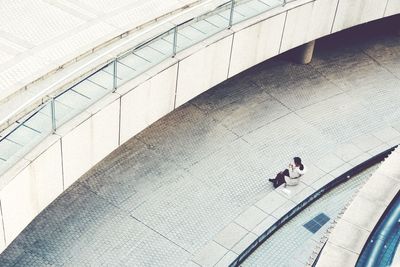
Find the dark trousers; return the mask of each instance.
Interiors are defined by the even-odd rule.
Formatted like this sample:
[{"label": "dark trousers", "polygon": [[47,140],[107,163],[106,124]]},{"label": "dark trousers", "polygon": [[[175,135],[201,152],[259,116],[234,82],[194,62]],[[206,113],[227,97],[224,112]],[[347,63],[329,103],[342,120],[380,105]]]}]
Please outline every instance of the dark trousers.
[{"label": "dark trousers", "polygon": [[288,176],[289,176],[289,171],[290,170],[286,169],[284,171],[277,174],[273,182],[274,189],[275,188],[276,188],[285,183],[285,178],[283,177]]}]

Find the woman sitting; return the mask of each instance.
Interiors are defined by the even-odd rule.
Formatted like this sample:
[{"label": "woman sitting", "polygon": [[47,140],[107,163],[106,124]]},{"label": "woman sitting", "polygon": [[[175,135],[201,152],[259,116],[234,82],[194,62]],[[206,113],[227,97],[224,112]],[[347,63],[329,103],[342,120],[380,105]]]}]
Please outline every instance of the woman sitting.
[{"label": "woman sitting", "polygon": [[290,163],[288,168],[281,172],[276,175],[275,179],[269,179],[270,182],[272,182],[274,187],[276,188],[283,184],[291,186],[296,185],[299,183],[299,178],[306,173],[306,169],[304,165],[302,163],[300,158],[298,157],[294,157],[294,163]]}]

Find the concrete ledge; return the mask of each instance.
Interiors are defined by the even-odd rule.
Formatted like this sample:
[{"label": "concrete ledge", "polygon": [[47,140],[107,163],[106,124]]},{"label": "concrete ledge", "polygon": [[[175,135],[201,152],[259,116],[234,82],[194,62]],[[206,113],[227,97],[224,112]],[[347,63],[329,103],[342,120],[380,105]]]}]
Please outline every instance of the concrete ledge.
[{"label": "concrete ledge", "polygon": [[[357,261],[359,256],[371,233],[386,209],[388,204],[396,195],[400,187],[400,180],[384,177],[382,173],[388,173],[393,176],[396,172],[400,176],[400,170],[397,165],[400,160],[399,148],[397,148],[380,166],[358,193],[332,231],[318,261],[317,266],[354,266]],[[396,165],[391,163],[397,162]]]},{"label": "concrete ledge", "polygon": [[324,257],[328,259],[329,257],[329,261],[320,258],[320,259],[317,265],[319,267],[331,267],[336,266],[340,267],[347,266],[355,266],[356,263],[358,258],[358,255],[339,246],[337,246],[331,243],[327,243],[325,247],[324,248]]}]

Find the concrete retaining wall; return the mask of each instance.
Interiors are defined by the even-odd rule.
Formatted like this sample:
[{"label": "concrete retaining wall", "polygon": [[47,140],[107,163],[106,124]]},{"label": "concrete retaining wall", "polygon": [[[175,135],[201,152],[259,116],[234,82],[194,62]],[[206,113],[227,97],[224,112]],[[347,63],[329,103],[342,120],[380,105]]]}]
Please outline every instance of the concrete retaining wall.
[{"label": "concrete retaining wall", "polygon": [[60,128],[55,135],[50,136],[5,174],[2,178],[3,183],[0,192],[1,217],[0,236],[0,251],[6,248],[29,223],[49,204],[88,170],[123,143],[157,120],[194,97],[232,76],[269,58],[309,41],[358,24],[400,12],[400,2],[396,0],[383,1],[367,0],[322,0],[310,1],[298,0],[283,7],[275,9],[218,34],[203,42],[178,54],[175,59],[170,59],[123,86],[116,92],[106,97]]},{"label": "concrete retaining wall", "polygon": [[280,49],[280,53],[284,52],[288,50],[331,33],[332,25],[334,21],[337,4],[338,1],[326,0],[320,0],[305,4],[297,8],[292,9],[288,11],[281,45]]},{"label": "concrete retaining wall", "polygon": [[[176,94],[176,108],[203,92],[227,79],[227,75],[229,66],[229,61],[233,36],[231,34],[211,44],[210,44],[188,56],[186,56],[188,51],[184,52],[182,56],[178,54],[177,58],[180,58]],[[197,45],[192,49],[198,49]]]},{"label": "concrete retaining wall", "polygon": [[230,62],[229,77],[231,77],[253,66],[279,54],[281,39],[286,17],[286,12],[277,15],[246,28],[242,29],[231,28],[235,31],[232,49],[232,54]]},{"label": "concrete retaining wall", "polygon": [[173,110],[174,106],[178,64],[174,63],[174,64],[138,86],[134,90],[130,91],[121,97],[121,110],[120,135],[121,143],[125,142],[160,118]]},{"label": "concrete retaining wall", "polygon": [[[339,31],[359,24],[378,19],[383,17],[385,12],[387,1],[363,0],[340,0],[338,4],[337,11],[333,28],[333,32]],[[400,5],[398,3],[394,5]]]},{"label": "concrete retaining wall", "polygon": [[391,16],[400,13],[400,4],[398,0],[388,0],[388,1],[385,12],[384,16]]}]

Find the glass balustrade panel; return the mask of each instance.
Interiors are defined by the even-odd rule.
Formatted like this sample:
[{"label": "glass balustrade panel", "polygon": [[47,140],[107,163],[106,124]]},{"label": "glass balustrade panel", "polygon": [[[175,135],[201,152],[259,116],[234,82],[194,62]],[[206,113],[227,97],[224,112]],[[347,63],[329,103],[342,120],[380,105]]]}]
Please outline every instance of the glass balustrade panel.
[{"label": "glass balustrade panel", "polygon": [[63,124],[81,112],[113,90],[114,86],[114,62],[112,62],[72,87],[55,98],[54,103],[56,128],[59,128]]},{"label": "glass balustrade panel", "polygon": [[235,3],[232,16],[232,24],[236,24],[243,21],[251,18],[260,14],[264,12],[272,9],[276,7],[284,5],[284,1],[280,0],[243,0],[241,1],[235,1]]},{"label": "glass balustrade panel", "polygon": [[179,52],[200,42],[219,32],[223,31],[229,27],[229,17],[231,5],[231,2],[228,2],[218,7],[213,11],[207,13],[199,17],[193,19],[185,23],[178,26],[177,31],[177,44],[176,51]]},{"label": "glass balustrade panel", "polygon": [[174,32],[173,28],[165,33],[145,43],[125,54],[117,59],[117,85],[118,87],[124,84],[130,80],[136,77],[173,55]]},{"label": "glass balustrade panel", "polygon": [[3,131],[0,138],[0,173],[4,172],[22,158],[26,153],[30,151],[46,137],[52,132],[52,124],[50,103],[47,103],[19,120],[10,127],[13,130],[7,131]]}]

